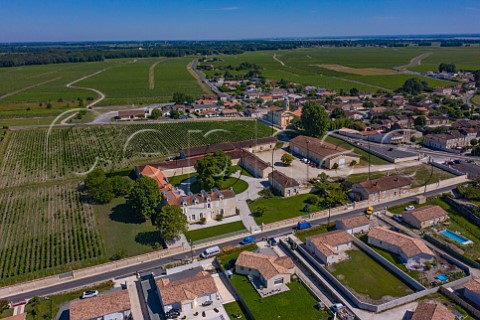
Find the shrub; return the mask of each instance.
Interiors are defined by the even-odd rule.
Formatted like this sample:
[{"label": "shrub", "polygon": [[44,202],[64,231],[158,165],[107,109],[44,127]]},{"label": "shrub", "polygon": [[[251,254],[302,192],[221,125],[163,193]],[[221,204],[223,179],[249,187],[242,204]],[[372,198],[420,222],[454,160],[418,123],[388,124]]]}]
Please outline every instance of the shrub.
[{"label": "shrub", "polygon": [[207,218],[204,217],[200,218],[200,219],[199,223],[202,224],[206,224],[206,219]]},{"label": "shrub", "polygon": [[215,218],[215,220],[219,221],[223,220],[223,214],[217,214]]},{"label": "shrub", "polygon": [[354,166],[358,163],[357,162],[356,160],[352,160],[350,164],[350,166]]},{"label": "shrub", "polygon": [[305,201],[310,204],[313,205],[317,204],[319,199],[318,198],[318,197],[314,195],[310,195]]}]

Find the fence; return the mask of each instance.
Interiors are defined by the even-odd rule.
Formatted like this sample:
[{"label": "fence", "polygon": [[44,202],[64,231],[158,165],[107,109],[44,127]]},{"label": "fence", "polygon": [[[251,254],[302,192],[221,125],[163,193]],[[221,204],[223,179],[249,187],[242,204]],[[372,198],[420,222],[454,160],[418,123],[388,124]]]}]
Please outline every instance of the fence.
[{"label": "fence", "polygon": [[468,303],[463,299],[447,288],[441,286],[440,291],[440,292],[459,305],[463,308],[467,310],[470,314],[474,316],[475,318],[480,319],[480,310],[477,309],[473,306]]},{"label": "fence", "polygon": [[435,162],[431,162],[431,166],[432,165],[443,170],[451,173],[457,176],[461,176],[465,174],[455,169],[441,163]]}]

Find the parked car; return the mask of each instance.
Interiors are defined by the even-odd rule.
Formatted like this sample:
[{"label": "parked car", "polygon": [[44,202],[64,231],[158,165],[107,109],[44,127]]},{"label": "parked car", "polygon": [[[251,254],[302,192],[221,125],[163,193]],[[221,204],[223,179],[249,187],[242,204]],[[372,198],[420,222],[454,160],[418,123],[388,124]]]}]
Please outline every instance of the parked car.
[{"label": "parked car", "polygon": [[254,242],[254,237],[252,236],[248,236],[241,240],[240,244],[244,245],[249,244],[253,242]]},{"label": "parked car", "polygon": [[273,237],[268,239],[268,243],[272,246],[276,246],[277,244],[277,242]]},{"label": "parked car", "polygon": [[457,164],[460,164],[461,162],[461,160],[459,159],[457,159],[453,161]]},{"label": "parked car", "polygon": [[212,305],[213,301],[209,300],[204,302],[203,301],[202,306],[204,306],[204,307]]},{"label": "parked car", "polygon": [[297,223],[297,230],[302,230],[307,229],[312,227],[311,223],[308,221],[301,221]]},{"label": "parked car", "polygon": [[411,211],[415,209],[416,208],[412,205],[408,205],[410,206],[405,207],[405,211]]},{"label": "parked car", "polygon": [[369,215],[373,214],[374,210],[375,209],[371,206],[370,206],[366,208],[365,213]]},{"label": "parked car", "polygon": [[332,312],[337,313],[344,308],[344,305],[341,303],[336,303],[331,306],[331,308]]},{"label": "parked car", "polygon": [[393,219],[399,222],[403,222],[403,218],[402,216],[398,214],[394,214],[393,217]]},{"label": "parked car", "polygon": [[81,298],[83,299],[90,298],[98,296],[99,292],[96,290],[88,290],[83,292]]}]

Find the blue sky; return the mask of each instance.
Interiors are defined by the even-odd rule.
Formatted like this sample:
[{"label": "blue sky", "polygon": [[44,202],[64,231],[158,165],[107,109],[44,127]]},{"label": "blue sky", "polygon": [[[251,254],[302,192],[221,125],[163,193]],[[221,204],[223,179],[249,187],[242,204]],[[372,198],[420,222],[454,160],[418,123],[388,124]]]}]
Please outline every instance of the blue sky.
[{"label": "blue sky", "polygon": [[254,1],[182,0],[0,0],[0,42],[47,41],[120,40],[197,40],[220,39],[249,39],[253,38],[374,35],[480,33],[480,0],[474,0],[325,0],[258,0]]}]

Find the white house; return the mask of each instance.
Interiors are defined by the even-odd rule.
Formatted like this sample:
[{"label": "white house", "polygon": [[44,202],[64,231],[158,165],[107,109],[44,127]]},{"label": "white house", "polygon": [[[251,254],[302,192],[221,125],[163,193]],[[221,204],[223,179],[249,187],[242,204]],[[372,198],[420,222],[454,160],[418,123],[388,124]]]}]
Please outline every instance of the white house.
[{"label": "white house", "polygon": [[364,215],[359,215],[361,216],[357,216],[341,219],[336,221],[336,229],[344,230],[351,234],[361,233],[365,233],[369,231],[370,227],[370,222],[368,218]]},{"label": "white house", "polygon": [[243,251],[236,260],[235,265],[235,269],[236,273],[255,277],[260,280],[260,281],[264,287],[269,289],[279,285],[290,283],[290,277],[295,273],[295,266],[292,260],[288,257],[276,257],[248,251]]},{"label": "white house", "polygon": [[306,245],[309,251],[314,255],[319,258],[322,263],[326,264],[330,264],[337,263],[349,257],[344,251],[350,250],[352,247],[352,236],[347,232],[343,230],[337,230],[321,234],[316,235],[306,239]]},{"label": "white house", "polygon": [[75,300],[70,303],[70,320],[102,320],[107,319],[124,320],[128,320],[132,319],[131,314],[131,305],[128,290],[123,290],[101,295],[92,298]]},{"label": "white house", "polygon": [[433,226],[442,223],[448,219],[448,214],[444,209],[439,206],[435,205],[428,205],[409,211],[404,212],[402,216],[405,222],[418,229],[421,229]]},{"label": "white house", "polygon": [[208,301],[214,301],[219,299],[218,292],[215,282],[210,273],[206,271],[190,270],[197,273],[192,274],[187,271],[167,277],[156,278],[156,283],[161,303],[165,313],[173,309],[177,309],[183,312],[193,309]]},{"label": "white house", "polygon": [[425,244],[422,240],[413,238],[404,234],[380,227],[373,227],[368,234],[368,244],[378,247],[393,253],[397,254],[404,263],[407,268],[412,269],[418,269],[418,265],[422,266],[427,262],[433,262],[435,255]]}]

